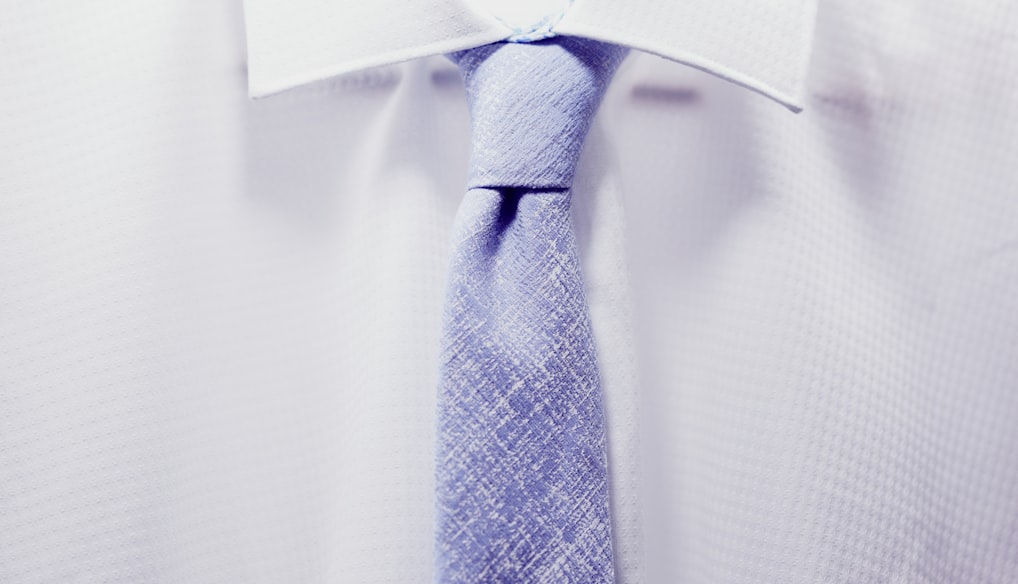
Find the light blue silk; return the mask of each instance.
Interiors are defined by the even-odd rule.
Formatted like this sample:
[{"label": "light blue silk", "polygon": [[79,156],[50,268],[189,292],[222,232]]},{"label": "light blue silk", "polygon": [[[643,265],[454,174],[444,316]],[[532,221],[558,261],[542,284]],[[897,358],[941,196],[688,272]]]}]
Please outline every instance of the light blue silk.
[{"label": "light blue silk", "polygon": [[614,72],[627,50],[591,40],[558,37],[537,43],[488,45],[451,55],[463,74],[474,122],[469,188],[458,213],[446,306],[439,401],[437,579],[441,583],[613,583],[604,419],[596,358],[570,216],[570,188],[584,137]]}]

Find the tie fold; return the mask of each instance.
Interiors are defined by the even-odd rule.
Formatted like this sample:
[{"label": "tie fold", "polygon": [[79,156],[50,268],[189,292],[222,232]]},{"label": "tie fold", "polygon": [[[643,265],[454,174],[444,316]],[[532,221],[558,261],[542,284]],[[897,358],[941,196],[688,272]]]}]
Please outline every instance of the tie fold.
[{"label": "tie fold", "polygon": [[587,39],[558,37],[547,41],[523,44],[492,44],[449,55],[459,66],[464,79],[473,123],[471,169],[468,188],[496,188],[567,189],[571,186],[580,152],[592,119],[616,69],[627,53],[626,48]]}]

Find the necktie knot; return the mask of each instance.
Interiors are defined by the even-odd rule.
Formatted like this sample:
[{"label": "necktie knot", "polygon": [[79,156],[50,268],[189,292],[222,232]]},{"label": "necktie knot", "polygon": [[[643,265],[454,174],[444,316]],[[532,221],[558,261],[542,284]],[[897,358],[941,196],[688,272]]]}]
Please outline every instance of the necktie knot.
[{"label": "necktie knot", "polygon": [[459,66],[463,76],[473,123],[470,188],[500,188],[567,189],[571,186],[578,158],[592,119],[614,73],[626,53],[625,48],[587,39],[557,37],[551,40],[535,43],[497,43],[455,53],[450,56]]}]

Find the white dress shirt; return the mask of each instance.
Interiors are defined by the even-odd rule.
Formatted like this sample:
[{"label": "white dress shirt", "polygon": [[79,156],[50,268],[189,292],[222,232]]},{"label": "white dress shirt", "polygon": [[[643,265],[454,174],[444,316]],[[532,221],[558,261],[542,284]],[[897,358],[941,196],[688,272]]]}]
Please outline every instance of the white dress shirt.
[{"label": "white dress shirt", "polygon": [[[353,11],[348,2],[161,2],[43,0],[12,4],[0,25],[0,531],[0,583],[431,582],[437,352],[451,222],[465,185],[470,122],[458,73],[439,53],[514,35],[513,17],[484,3],[386,1]],[[620,584],[883,582],[1012,583],[1018,576],[1018,20],[1010,2],[824,0],[818,3],[718,1],[617,3],[575,0],[552,29],[624,43],[678,62],[633,51],[612,85],[585,149],[575,187],[574,214],[606,396],[616,560]]]},{"label": "white dress shirt", "polygon": [[797,111],[801,109],[806,69],[812,42],[816,0],[689,0],[682,2],[664,2],[660,0],[633,0],[623,3],[606,0],[425,0],[410,3],[399,0],[382,0],[369,3],[325,2],[318,0],[245,0],[250,88],[252,96],[259,97],[343,73],[448,52],[528,35],[520,33],[536,27],[554,34],[580,36],[623,45],[691,65],[760,92]]}]

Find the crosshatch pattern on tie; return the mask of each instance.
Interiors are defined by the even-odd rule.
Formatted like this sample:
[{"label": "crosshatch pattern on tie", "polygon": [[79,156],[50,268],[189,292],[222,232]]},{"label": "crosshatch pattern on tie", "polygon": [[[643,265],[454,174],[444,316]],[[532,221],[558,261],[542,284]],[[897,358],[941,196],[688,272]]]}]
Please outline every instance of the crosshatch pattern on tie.
[{"label": "crosshatch pattern on tie", "polygon": [[439,582],[615,583],[610,516],[605,421],[595,347],[572,223],[569,191],[584,138],[613,73],[626,53],[625,49],[592,41],[560,39],[546,43],[494,45],[451,55],[463,74],[473,120],[473,149],[470,185],[457,216],[446,306],[439,405],[437,566]]}]

